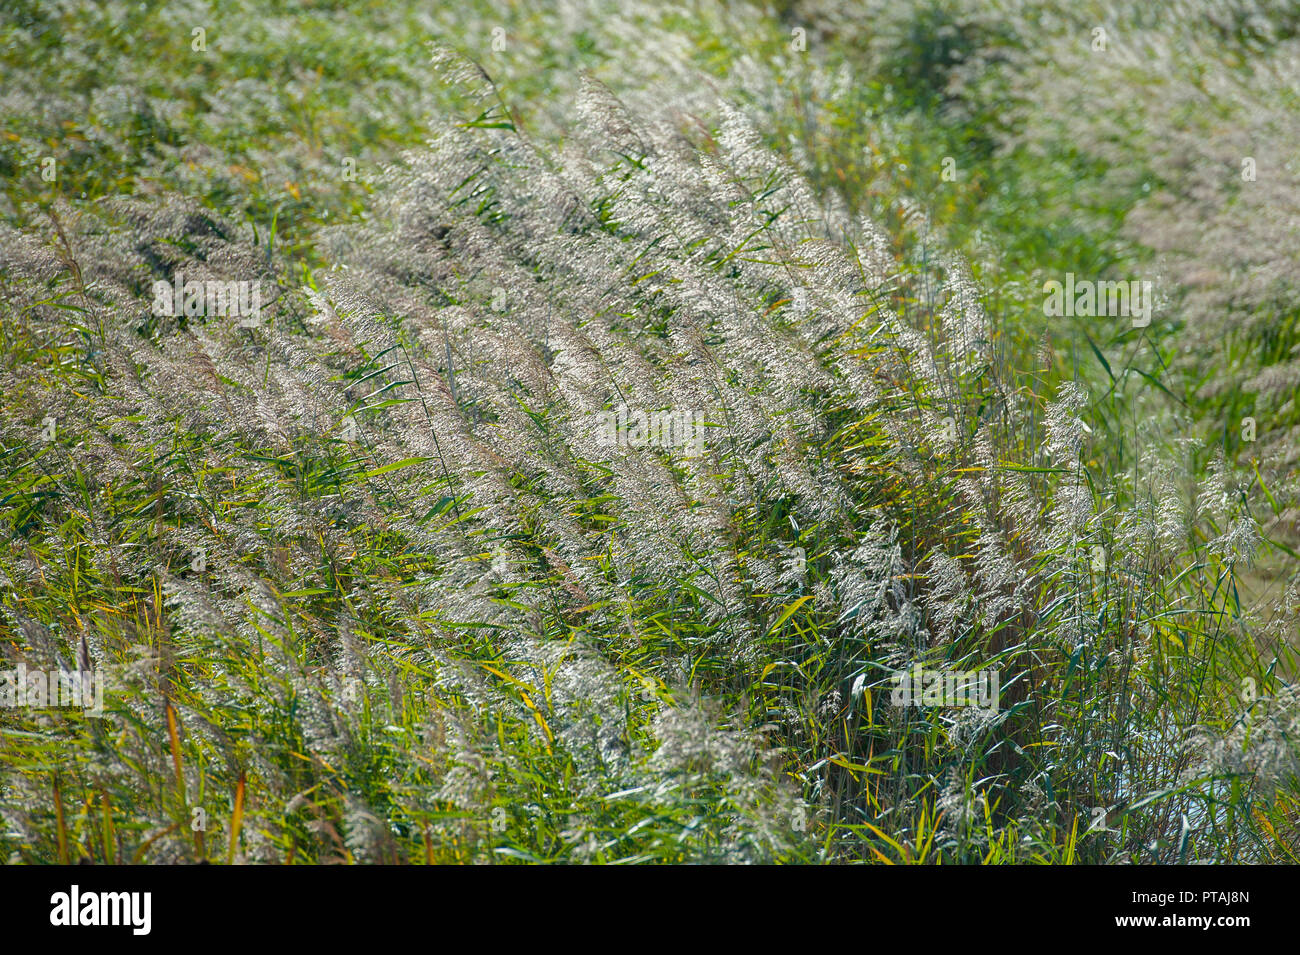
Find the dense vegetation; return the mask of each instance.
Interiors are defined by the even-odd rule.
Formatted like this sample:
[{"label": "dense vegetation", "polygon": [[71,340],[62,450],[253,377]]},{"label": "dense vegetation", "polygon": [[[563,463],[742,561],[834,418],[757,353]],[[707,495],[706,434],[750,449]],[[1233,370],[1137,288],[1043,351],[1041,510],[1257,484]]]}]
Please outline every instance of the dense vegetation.
[{"label": "dense vegetation", "polygon": [[[287,2],[32,2],[0,12],[0,525],[0,669],[97,672],[107,679],[103,717],[64,707],[0,708],[0,857],[12,862],[1220,862],[1300,862],[1300,695],[1296,681],[1300,177],[1300,4],[875,0],[776,4]],[[1066,278],[1151,282],[1152,319],[1045,314],[1044,284]],[[916,666],[1000,673],[995,708],[893,705],[894,673]],[[157,285],[256,282],[263,306],[257,321],[158,305]],[[701,441],[605,440],[602,422],[638,420],[701,421]]]}]

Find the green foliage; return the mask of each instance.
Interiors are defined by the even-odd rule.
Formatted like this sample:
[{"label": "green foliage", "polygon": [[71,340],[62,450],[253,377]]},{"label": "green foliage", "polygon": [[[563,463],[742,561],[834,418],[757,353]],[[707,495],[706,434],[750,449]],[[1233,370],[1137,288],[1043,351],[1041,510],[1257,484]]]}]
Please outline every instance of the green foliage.
[{"label": "green foliage", "polygon": [[[1088,112],[1100,134],[1079,136],[1076,117],[1095,88],[1118,100],[1152,77],[1107,67],[1084,73],[1092,26],[1190,50],[1232,118],[1231,82],[1294,44],[1294,10],[1144,13],[1139,5],[1048,4],[1050,18],[963,2],[782,4],[778,14],[714,3],[537,5],[263,4],[16,4],[0,20],[7,124],[0,136],[0,526],[0,654],[6,667],[70,671],[86,660],[111,678],[103,719],[70,709],[0,710],[0,853],[13,862],[672,862],[1099,863],[1300,861],[1299,701],[1295,681],[1294,396],[1282,382],[1296,346],[1292,287],[1223,280],[1226,307],[1254,319],[1226,333],[1193,282],[1212,245],[1162,246],[1161,194],[1184,214],[1224,147],[1182,167],[1149,133],[1181,94],[1126,112]],[[1042,282],[1066,273],[1125,279],[1160,268],[1175,276],[1164,316],[1149,328],[1044,316]],[[593,444],[591,416],[625,406],[705,409],[708,453]],[[267,323],[249,331],[220,316],[155,315],[151,287],[176,275],[260,281]],[[995,712],[891,704],[892,674],[913,665],[1001,672],[1002,702]],[[1210,226],[1260,202],[1234,182],[1203,203]],[[1289,94],[1269,85],[1259,126],[1280,142]],[[1267,409],[1269,438],[1258,456],[1240,436],[1239,418]],[[1233,261],[1272,269],[1273,258],[1247,246]],[[1217,35],[1221,52],[1190,38],[1197,23]],[[191,28],[206,25],[208,54],[191,50]],[[1256,389],[1206,387],[1225,376]]]}]

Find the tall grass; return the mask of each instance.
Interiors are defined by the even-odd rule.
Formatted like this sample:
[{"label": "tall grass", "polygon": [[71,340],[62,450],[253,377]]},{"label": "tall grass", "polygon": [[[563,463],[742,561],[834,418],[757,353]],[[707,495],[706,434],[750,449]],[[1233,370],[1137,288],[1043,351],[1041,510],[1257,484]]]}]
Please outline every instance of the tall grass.
[{"label": "tall grass", "polygon": [[[971,218],[998,205],[977,183],[948,202],[897,166],[940,159],[953,144],[917,121],[957,103],[914,71],[921,54],[879,65],[844,22],[798,54],[784,22],[702,4],[688,15],[637,7],[588,19],[525,10],[507,34],[555,59],[553,91],[513,59],[406,42],[448,28],[401,9],[365,15],[392,28],[374,64],[348,45],[344,18],[225,19],[237,74],[275,43],[328,37],[318,78],[227,87],[257,108],[221,106],[203,81],[177,92],[165,58],[142,84],[173,131],[118,144],[116,113],[90,112],[85,159],[50,189],[17,157],[0,240],[0,491],[8,546],[0,555],[0,649],[35,670],[93,667],[110,678],[103,720],[71,710],[0,710],[0,848],[12,862],[714,862],[1063,863],[1300,861],[1292,614],[1298,594],[1252,601],[1252,560],[1287,546],[1261,535],[1261,501],[1282,512],[1274,482],[1200,446],[1204,419],[1142,355],[1161,349],[1163,330],[1075,340],[1094,361],[1077,372],[1042,331],[1025,286],[1071,258],[1028,238],[1004,257],[970,235]],[[260,282],[267,306],[254,329],[220,315],[158,316],[151,285],[176,276]],[[892,675],[913,665],[998,672],[1003,693],[995,710],[892,705]],[[29,101],[11,158],[51,128],[30,38],[53,44],[45,14],[27,10],[6,26],[7,58]],[[603,443],[597,421],[618,407],[700,413],[704,448]],[[355,126],[358,73],[391,70],[392,109]],[[908,30],[927,56],[953,48],[935,5]],[[1077,247],[1122,266],[1143,261],[1142,250],[1104,249],[1085,229]],[[992,139],[973,144],[990,184],[1028,169],[992,163]],[[489,44],[497,12],[471,6],[458,14]],[[71,6],[58,12],[100,37],[99,15]],[[364,182],[334,176],[336,159],[357,153]],[[846,120],[865,99],[880,125],[859,131]],[[183,157],[205,147],[222,161],[198,168]]]}]

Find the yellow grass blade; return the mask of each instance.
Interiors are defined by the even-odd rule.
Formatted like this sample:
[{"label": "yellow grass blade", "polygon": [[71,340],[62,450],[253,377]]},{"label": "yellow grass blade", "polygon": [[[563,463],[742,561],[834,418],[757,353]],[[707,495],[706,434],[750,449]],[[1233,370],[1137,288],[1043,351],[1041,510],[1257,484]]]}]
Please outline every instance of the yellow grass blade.
[{"label": "yellow grass blade", "polygon": [[241,772],[236,789],[234,807],[231,822],[227,862],[232,865],[242,826],[243,810],[246,786],[246,774]]}]

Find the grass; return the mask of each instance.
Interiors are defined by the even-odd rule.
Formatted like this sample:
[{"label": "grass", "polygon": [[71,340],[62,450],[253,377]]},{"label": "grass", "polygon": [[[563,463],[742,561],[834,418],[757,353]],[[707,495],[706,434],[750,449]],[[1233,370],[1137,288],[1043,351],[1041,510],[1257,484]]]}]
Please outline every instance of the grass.
[{"label": "grass", "polygon": [[[907,40],[885,56],[849,24],[794,52],[788,38],[814,7],[736,18],[720,7],[557,10],[304,3],[272,18],[249,2],[234,7],[30,5],[4,15],[0,53],[16,107],[0,142],[7,252],[0,262],[0,495],[8,546],[0,555],[0,643],[7,660],[56,670],[84,657],[112,676],[104,720],[67,710],[0,711],[0,851],[13,863],[851,862],[968,864],[1300,861],[1291,618],[1290,473],[1249,462],[1230,422],[1251,409],[1238,392],[1201,393],[1207,377],[1257,371],[1290,353],[1292,323],[1224,340],[1181,364],[1184,325],[1048,322],[1041,310],[1043,277],[1147,275],[1156,255],[1123,230],[1143,177],[1116,191],[1108,164],[1059,133],[1047,156],[1014,141],[1031,122],[1006,106],[1026,26],[966,24],[957,4],[901,5],[892,24]],[[647,402],[659,377],[712,402],[706,461],[652,452],[631,465],[576,438],[580,381],[602,381]],[[266,329],[151,315],[149,283],[182,268],[259,279],[278,290]],[[1003,675],[997,714],[890,704],[891,672],[909,661]],[[645,151],[575,115],[587,69],[623,99]],[[435,82],[427,43],[451,42],[492,76],[491,95]],[[869,236],[837,225],[835,201],[878,222],[886,275],[871,277]],[[711,95],[757,116],[760,146],[738,150]],[[579,200],[547,233],[538,206],[558,173]],[[982,73],[954,94],[943,66],[992,51]],[[537,293],[557,306],[556,325],[519,331]],[[855,274],[843,309],[825,241]],[[727,184],[724,213],[697,198],[703,181]],[[207,23],[207,55],[191,49],[190,23]],[[801,178],[831,212],[802,208]],[[931,427],[947,418],[957,433],[949,449]],[[748,304],[730,324],[723,295]],[[684,288],[709,301],[699,319]]]}]

